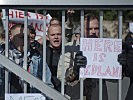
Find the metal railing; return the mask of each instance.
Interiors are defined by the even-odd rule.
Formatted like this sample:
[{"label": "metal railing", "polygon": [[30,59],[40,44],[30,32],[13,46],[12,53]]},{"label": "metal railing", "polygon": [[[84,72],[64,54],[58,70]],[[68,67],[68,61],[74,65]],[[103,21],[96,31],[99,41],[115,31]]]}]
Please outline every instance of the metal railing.
[{"label": "metal railing", "polygon": [[[41,6],[35,5],[35,1],[33,6],[32,4],[27,5],[23,2],[25,5],[20,5],[20,3],[17,3],[21,6],[18,6],[14,7],[13,4],[11,4],[6,2],[4,3],[0,3],[2,5],[1,8],[6,8],[6,17],[5,21],[6,25],[5,36],[6,34],[5,43],[5,57],[1,55],[0,56],[0,64],[2,64],[5,68],[14,73],[23,79],[27,82],[31,84],[38,89],[47,96],[55,100],[66,100],[68,99],[63,96],[64,94],[64,66],[62,66],[62,72],[63,74],[61,83],[61,94],[55,90],[49,87],[44,83],[46,79],[45,80],[46,74],[45,76],[46,70],[45,71],[46,59],[46,20],[45,22],[46,14],[46,10],[60,9],[61,10],[62,8],[62,54],[63,56],[62,63],[64,63],[64,59],[65,47],[64,43],[65,35],[65,10],[68,9],[67,6],[62,7],[64,6],[58,7],[61,5],[54,5],[54,3],[53,4],[54,6],[52,8],[49,3],[46,2],[47,5],[43,6],[42,4]],[[43,48],[43,70],[44,73],[43,76],[43,81],[41,81],[26,71],[27,68],[22,69],[22,68],[15,64],[11,61],[8,58],[8,40],[9,42],[8,33],[8,13],[8,9],[12,8],[11,7],[15,9],[29,9],[33,8],[40,9],[41,7],[41,11],[43,8],[45,9],[44,14],[44,25]],[[68,7],[75,9],[81,10],[81,37],[83,37],[84,31],[84,10],[87,10],[93,8],[93,10],[97,9],[101,11],[99,12],[100,24],[100,37],[103,37],[103,10],[110,9],[114,9],[118,10],[119,28],[118,27],[119,32],[118,37],[121,38],[122,38],[122,11],[120,11],[124,8],[128,9],[132,9],[131,5],[133,4],[129,3],[126,5],[128,3],[123,1],[123,5],[115,5],[115,3],[111,5],[107,6],[102,6],[102,4],[98,5],[98,4],[99,3],[95,4],[99,6],[95,7],[94,2],[92,6],[90,4],[89,6],[84,4],[86,6],[78,5],[68,5]],[[24,66],[26,67],[27,65],[27,34],[25,34],[24,37],[25,40],[24,45]],[[122,100],[122,80],[119,80],[118,83],[118,99],[116,100]],[[9,91],[8,76],[8,72],[9,71],[5,70],[5,93],[8,93]],[[80,79],[80,100],[83,100],[83,85],[84,79]],[[101,78],[99,81],[99,100],[102,100],[102,85],[103,81]],[[24,29],[24,33],[27,33],[27,16],[25,12]],[[25,91],[23,92],[26,92],[26,84],[25,87]],[[15,1],[14,4],[15,5],[16,5]],[[127,5],[127,8],[126,7]],[[80,9],[81,8],[83,9]],[[10,67],[11,66],[13,67]]]},{"label": "metal railing", "polygon": [[69,100],[66,98],[58,92],[52,88],[48,86],[42,81],[35,77],[24,69],[22,68],[18,65],[13,62],[6,57],[4,57],[4,56],[0,54],[0,60],[1,58],[0,62],[2,65],[10,71],[14,73],[18,76],[23,79],[27,82],[31,84],[47,96],[51,98],[51,99],[58,100]]}]

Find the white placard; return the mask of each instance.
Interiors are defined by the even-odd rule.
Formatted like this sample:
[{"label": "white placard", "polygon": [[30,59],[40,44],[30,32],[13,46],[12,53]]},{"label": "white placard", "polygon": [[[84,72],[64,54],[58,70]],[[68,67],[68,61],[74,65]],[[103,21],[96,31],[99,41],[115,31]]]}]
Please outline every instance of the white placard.
[{"label": "white placard", "polygon": [[20,94],[16,93],[17,94],[13,93],[15,94],[5,94],[5,100],[46,100],[46,98],[42,95],[38,93],[26,93],[28,94],[24,93],[18,93]]},{"label": "white placard", "polygon": [[[42,37],[43,33],[43,29],[44,17],[42,14],[33,13],[31,12],[27,12],[28,21],[28,25],[31,25],[35,28],[37,35],[41,35]],[[19,23],[24,23],[24,11],[21,10],[9,9],[9,19],[10,23],[9,24],[9,28],[13,26],[14,24]],[[52,18],[48,13],[46,16],[46,31],[48,29],[49,23]],[[5,10],[2,10],[3,16],[2,20],[3,19],[4,21],[5,17]]]},{"label": "white placard", "polygon": [[130,22],[129,25],[129,31],[133,33],[133,22]]},{"label": "white placard", "polygon": [[83,55],[87,57],[87,64],[86,68],[81,68],[80,71],[80,78],[96,78],[113,79],[121,79],[122,73],[122,68],[120,64],[119,64],[117,60],[118,54],[120,54],[122,50],[122,39],[116,39],[100,38],[81,38],[80,45],[80,50],[83,51]]}]

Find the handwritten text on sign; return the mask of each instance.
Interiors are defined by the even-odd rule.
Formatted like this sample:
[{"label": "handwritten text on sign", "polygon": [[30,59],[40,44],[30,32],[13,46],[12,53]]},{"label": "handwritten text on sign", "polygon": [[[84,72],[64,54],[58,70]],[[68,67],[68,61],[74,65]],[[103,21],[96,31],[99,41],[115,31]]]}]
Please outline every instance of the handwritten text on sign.
[{"label": "handwritten text on sign", "polygon": [[81,38],[81,43],[80,50],[83,51],[83,55],[87,57],[87,64],[86,68],[81,68],[80,71],[80,78],[97,78],[114,79],[121,79],[122,69],[122,68],[118,62],[117,60],[118,54],[120,54],[122,50],[122,40],[120,39],[115,39],[99,38]]},{"label": "handwritten text on sign", "polygon": [[[44,16],[41,14],[34,13],[30,12],[27,12],[28,21],[28,25],[32,25],[36,31],[38,36],[38,34],[42,34],[43,30]],[[24,11],[21,10],[9,9],[9,19],[10,23],[9,24],[9,28],[13,26],[14,24],[19,23],[24,23]],[[48,25],[49,23],[52,18],[48,13],[46,16],[46,31],[48,27]],[[4,13],[2,14],[5,14],[5,10],[1,11]],[[4,17],[6,16],[3,16],[3,19],[6,19]]]},{"label": "handwritten text on sign", "polygon": [[32,93],[29,94],[23,93],[19,94],[5,94],[5,100],[46,100],[46,99],[43,95],[35,93],[32,94]]}]

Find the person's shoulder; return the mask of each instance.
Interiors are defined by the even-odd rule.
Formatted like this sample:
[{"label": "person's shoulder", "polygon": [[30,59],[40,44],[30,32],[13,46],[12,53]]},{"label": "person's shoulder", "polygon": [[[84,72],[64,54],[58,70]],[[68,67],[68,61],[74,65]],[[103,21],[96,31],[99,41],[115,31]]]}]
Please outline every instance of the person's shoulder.
[{"label": "person's shoulder", "polygon": [[69,46],[73,45],[73,42],[69,42],[65,44],[65,46]]},{"label": "person's shoulder", "polygon": [[53,49],[53,48],[50,47],[50,45],[46,45],[46,50],[49,51]]}]

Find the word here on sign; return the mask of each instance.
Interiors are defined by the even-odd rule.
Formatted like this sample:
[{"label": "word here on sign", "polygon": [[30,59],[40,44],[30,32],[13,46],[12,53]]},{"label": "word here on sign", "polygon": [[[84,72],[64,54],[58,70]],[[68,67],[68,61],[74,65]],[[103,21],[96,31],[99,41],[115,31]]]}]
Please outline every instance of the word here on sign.
[{"label": "word here on sign", "polygon": [[81,68],[80,71],[80,78],[96,78],[113,79],[121,79],[122,71],[122,66],[118,63],[117,58],[119,53],[120,54],[122,50],[122,40],[120,39],[116,39],[100,38],[81,38],[80,45],[81,43],[80,50],[83,51],[83,55],[87,57],[87,63],[86,68]]}]

